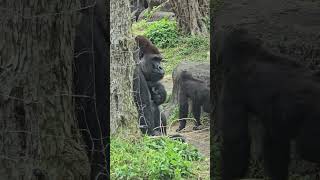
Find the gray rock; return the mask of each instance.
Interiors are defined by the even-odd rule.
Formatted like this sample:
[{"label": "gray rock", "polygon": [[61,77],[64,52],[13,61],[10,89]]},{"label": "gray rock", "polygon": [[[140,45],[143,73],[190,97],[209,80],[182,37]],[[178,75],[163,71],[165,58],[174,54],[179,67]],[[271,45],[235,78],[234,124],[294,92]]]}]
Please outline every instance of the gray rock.
[{"label": "gray rock", "polygon": [[[157,11],[152,14],[152,16],[146,21],[151,22],[160,20],[164,18],[169,18],[167,19],[173,20],[175,18],[175,14],[172,12],[165,12],[161,11]],[[146,9],[144,11],[143,10],[139,16],[138,21],[144,19],[146,19],[146,13],[150,10]]]}]

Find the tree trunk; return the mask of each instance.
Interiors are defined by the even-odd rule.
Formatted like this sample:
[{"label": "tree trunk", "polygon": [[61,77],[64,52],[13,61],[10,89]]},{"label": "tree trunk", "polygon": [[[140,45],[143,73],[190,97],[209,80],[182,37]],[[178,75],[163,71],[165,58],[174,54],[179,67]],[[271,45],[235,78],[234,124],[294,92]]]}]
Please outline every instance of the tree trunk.
[{"label": "tree trunk", "polygon": [[2,1],[0,9],[0,84],[0,175],[1,179],[20,180],[40,179],[57,180],[72,179],[77,180],[89,178],[89,165],[85,151],[80,145],[80,138],[74,118],[73,108],[72,87],[73,43],[75,26],[79,21],[78,14],[75,10],[80,8],[79,0],[61,1],[41,1],[32,0],[28,1]]},{"label": "tree trunk", "polygon": [[112,4],[110,8],[111,12],[110,25],[111,45],[110,82],[110,124],[111,134],[115,133],[118,127],[122,125],[128,126],[129,125],[138,125],[136,117],[137,117],[137,113],[133,102],[132,93],[132,79],[134,64],[132,49],[133,40],[130,31],[131,27],[130,18],[129,0],[111,0],[110,4]]},{"label": "tree trunk", "polygon": [[183,32],[193,34],[191,35],[200,34],[208,34],[209,32],[206,22],[210,21],[209,20],[209,0],[170,0],[169,2],[171,6],[173,11],[176,15],[179,27],[181,28]]}]

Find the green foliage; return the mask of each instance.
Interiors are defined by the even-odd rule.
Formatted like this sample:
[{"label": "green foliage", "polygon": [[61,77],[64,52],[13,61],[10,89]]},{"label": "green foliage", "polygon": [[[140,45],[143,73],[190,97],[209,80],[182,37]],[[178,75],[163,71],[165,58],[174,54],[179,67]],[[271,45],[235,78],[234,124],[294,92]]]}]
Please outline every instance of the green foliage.
[{"label": "green foliage", "polygon": [[147,29],[147,27],[148,27],[150,23],[149,23],[145,20],[141,20],[137,22],[132,24],[132,33],[135,35],[144,35],[145,33],[145,29]]},{"label": "green foliage", "polygon": [[177,23],[174,21],[170,21],[169,19],[165,18],[158,21],[156,21],[150,24],[151,25],[147,27],[145,34],[158,48],[164,48],[173,47],[177,44],[178,40],[178,34]]},{"label": "green foliage", "polygon": [[136,140],[129,140],[118,138],[111,138],[111,148],[110,152],[111,160],[111,179],[155,179],[159,180],[176,179],[181,179],[194,177],[194,172],[195,167],[192,161],[197,161],[202,160],[202,158],[196,149],[187,144],[164,137],[160,138],[155,138],[146,137]]},{"label": "green foliage", "polygon": [[151,18],[152,17],[154,12],[151,10],[151,12],[148,8],[145,12],[144,10],[144,14],[141,16],[145,18],[142,20],[147,20]]},{"label": "green foliage", "polygon": [[180,39],[175,47],[163,49],[162,53],[164,57],[167,61],[162,63],[167,75],[168,73],[170,76],[172,72],[177,66],[181,61],[195,61],[200,62],[209,61],[209,37],[205,36],[188,36],[186,37],[180,37]]}]

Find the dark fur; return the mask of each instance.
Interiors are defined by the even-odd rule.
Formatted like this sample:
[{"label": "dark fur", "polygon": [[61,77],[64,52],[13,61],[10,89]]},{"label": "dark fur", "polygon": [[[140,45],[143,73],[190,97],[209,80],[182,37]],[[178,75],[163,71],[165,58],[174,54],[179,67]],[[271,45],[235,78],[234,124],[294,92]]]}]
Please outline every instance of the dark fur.
[{"label": "dark fur", "polygon": [[320,141],[317,140],[320,138],[320,86],[318,81],[318,77],[313,77],[313,73],[306,69],[298,62],[282,56],[266,51],[262,46],[260,41],[254,38],[244,30],[231,30],[226,32],[221,36],[216,36],[217,39],[222,38],[220,47],[217,46],[216,52],[222,62],[224,71],[223,86],[219,99],[218,111],[219,123],[221,123],[221,129],[223,142],[222,151],[222,180],[231,180],[244,177],[247,170],[250,152],[250,141],[248,135],[248,114],[252,113],[257,116],[266,131],[264,135],[264,154],[265,168],[268,175],[274,180],[288,180],[288,167],[290,151],[290,140],[295,139],[297,151],[304,159],[315,162],[320,162]]},{"label": "dark fur", "polygon": [[191,74],[185,71],[181,72],[180,80],[181,84],[180,83],[179,102],[179,115],[180,123],[179,128],[175,131],[180,131],[185,128],[186,124],[186,120],[182,120],[188,116],[188,109],[189,107],[188,100],[189,98],[192,102],[192,111],[193,115],[196,120],[196,121],[195,125],[193,129],[196,130],[201,124],[200,120],[201,110],[201,106],[205,112],[209,113],[211,108],[210,101],[210,88],[203,81],[193,78]]},{"label": "dark fur", "polygon": [[151,95],[151,100],[153,100],[153,101],[156,105],[160,105],[164,103],[166,99],[167,95],[167,93],[164,86],[159,82],[155,82],[150,81],[146,82],[148,83],[149,90]]},{"label": "dark fur", "polygon": [[[75,45],[74,87],[75,94],[83,97],[75,97],[75,103],[76,107],[75,111],[77,120],[86,146],[86,148],[91,165],[91,179],[94,179],[99,176],[99,179],[106,179],[107,176],[98,175],[102,173],[106,174],[106,171],[109,160],[108,155],[106,158],[108,138],[108,126],[107,119],[109,116],[107,106],[108,89],[107,78],[107,58],[109,53],[107,44],[109,38],[107,29],[106,14],[106,1],[102,0],[98,0],[97,5],[93,8],[86,9],[82,11],[82,19],[76,30]],[[82,4],[83,8],[89,4]]]},{"label": "dark fur", "polygon": [[160,112],[159,105],[165,101],[166,96],[166,92],[163,85],[159,81],[164,77],[164,71],[160,64],[162,58],[158,50],[149,40],[142,36],[137,36],[136,40],[139,47],[139,61],[135,69],[133,79],[134,77],[133,87],[134,95],[133,93],[135,103],[138,111],[140,128],[143,134],[154,135],[160,135],[162,132],[167,133],[165,128],[158,128],[161,126],[166,126],[166,120],[164,115]]},{"label": "dark fur", "polygon": [[139,48],[140,48],[139,51],[139,58],[141,58],[145,55],[143,54],[155,54],[160,55],[160,53],[157,47],[153,45],[151,41],[143,36],[139,35],[135,37],[135,39]]}]

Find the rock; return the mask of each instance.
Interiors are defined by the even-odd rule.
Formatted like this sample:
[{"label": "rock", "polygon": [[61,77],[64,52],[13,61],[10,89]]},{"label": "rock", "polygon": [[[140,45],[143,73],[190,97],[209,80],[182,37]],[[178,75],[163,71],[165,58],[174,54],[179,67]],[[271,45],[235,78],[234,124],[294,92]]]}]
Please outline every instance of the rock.
[{"label": "rock", "polygon": [[164,18],[168,18],[170,20],[174,20],[175,16],[176,15],[172,12],[168,12],[158,11],[157,12],[156,11],[148,21],[149,22],[157,21],[162,19]]},{"label": "rock", "polygon": [[152,14],[150,18],[148,18],[148,20],[146,15],[149,10],[148,9],[144,9],[146,10],[142,11],[138,19],[138,21],[143,19],[147,19],[148,22],[152,22],[160,20],[164,18],[169,18],[167,19],[173,20],[175,18],[175,14],[173,12],[169,12],[157,11]]},{"label": "rock", "polygon": [[146,13],[149,12],[149,9],[144,9],[139,15],[137,21],[139,21],[145,19],[146,19]]}]

